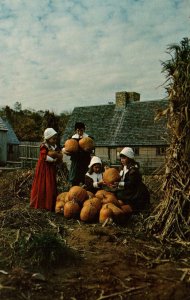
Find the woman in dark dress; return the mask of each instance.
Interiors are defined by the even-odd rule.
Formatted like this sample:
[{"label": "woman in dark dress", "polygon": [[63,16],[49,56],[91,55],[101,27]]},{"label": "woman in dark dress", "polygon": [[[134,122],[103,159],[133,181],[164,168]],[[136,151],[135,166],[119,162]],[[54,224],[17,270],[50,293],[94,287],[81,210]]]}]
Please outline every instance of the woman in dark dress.
[{"label": "woman in dark dress", "polygon": [[[65,154],[70,155],[71,165],[69,172],[69,182],[72,186],[79,185],[84,185],[85,183],[85,175],[88,170],[88,167],[90,163],[92,151],[85,151],[81,148],[79,146],[79,150],[75,153],[68,153],[64,152]],[[85,124],[81,122],[76,122],[75,125],[75,134],[70,138],[75,139],[78,141],[83,138],[89,136],[85,131]]]},{"label": "woman in dark dress", "polygon": [[131,147],[125,147],[120,153],[120,159],[122,167],[122,169],[120,172],[121,180],[118,184],[118,188],[116,192],[116,195],[118,199],[122,200],[125,204],[129,205],[129,209],[130,209],[132,213],[137,213],[139,212],[147,209],[149,205],[150,201],[150,195],[148,190],[146,186],[143,182],[142,180],[142,176],[139,169],[139,165],[134,159],[134,153]]}]

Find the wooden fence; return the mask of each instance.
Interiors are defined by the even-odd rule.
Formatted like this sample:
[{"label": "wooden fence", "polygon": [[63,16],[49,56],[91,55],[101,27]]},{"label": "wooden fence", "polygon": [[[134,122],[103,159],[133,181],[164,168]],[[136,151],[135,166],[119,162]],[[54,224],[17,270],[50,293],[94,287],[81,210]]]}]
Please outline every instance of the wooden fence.
[{"label": "wooden fence", "polygon": [[31,167],[35,166],[36,163],[39,157],[40,147],[41,142],[21,142],[19,146],[20,157],[19,157],[22,163],[23,168],[24,167],[27,166],[31,166]]}]

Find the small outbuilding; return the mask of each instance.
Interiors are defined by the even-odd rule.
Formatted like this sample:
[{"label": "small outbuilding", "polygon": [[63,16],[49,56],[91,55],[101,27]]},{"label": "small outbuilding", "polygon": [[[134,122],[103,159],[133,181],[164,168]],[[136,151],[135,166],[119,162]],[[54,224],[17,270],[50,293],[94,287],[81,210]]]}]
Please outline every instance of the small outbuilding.
[{"label": "small outbuilding", "polygon": [[7,159],[7,143],[8,139],[7,135],[8,129],[5,125],[1,117],[0,118],[0,165],[2,166],[6,165]]},{"label": "small outbuilding", "polygon": [[18,161],[19,159],[19,148],[20,142],[17,137],[10,123],[7,119],[3,118],[3,121],[7,129],[8,129],[7,134],[7,160],[10,161]]}]

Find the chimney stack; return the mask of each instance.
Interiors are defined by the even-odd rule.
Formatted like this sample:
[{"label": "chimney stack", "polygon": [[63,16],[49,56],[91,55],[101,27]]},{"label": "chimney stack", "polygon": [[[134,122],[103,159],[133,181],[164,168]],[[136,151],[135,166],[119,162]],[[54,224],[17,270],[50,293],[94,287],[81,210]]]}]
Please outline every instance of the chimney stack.
[{"label": "chimney stack", "polygon": [[140,94],[135,92],[130,92],[122,91],[120,92],[116,92],[116,107],[122,108],[126,108],[127,107],[127,103],[134,101],[140,101]]}]

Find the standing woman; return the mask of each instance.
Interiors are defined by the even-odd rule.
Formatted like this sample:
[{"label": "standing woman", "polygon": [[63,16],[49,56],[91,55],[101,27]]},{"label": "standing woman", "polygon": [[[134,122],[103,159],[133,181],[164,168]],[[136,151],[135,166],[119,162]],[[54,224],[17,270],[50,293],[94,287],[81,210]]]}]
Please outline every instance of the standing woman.
[{"label": "standing woman", "polygon": [[149,192],[146,186],[142,181],[142,177],[139,169],[139,165],[134,159],[134,153],[131,147],[125,147],[120,153],[120,159],[122,167],[122,169],[120,172],[121,180],[118,185],[118,189],[116,193],[117,198],[123,201],[124,203],[128,205],[129,213],[136,213],[146,209],[148,206],[150,201],[150,197]]},{"label": "standing woman", "polygon": [[40,155],[37,164],[31,191],[30,206],[33,208],[46,209],[50,211],[54,211],[57,194],[56,171],[56,164],[62,161],[63,154],[59,150],[56,145],[57,137],[57,132],[52,128],[47,128],[44,132],[44,142],[40,146]]},{"label": "standing woman", "polygon": [[[65,154],[70,155],[71,165],[69,173],[69,182],[72,186],[85,184],[85,175],[88,170],[88,166],[90,162],[91,158],[92,151],[85,151],[81,148],[79,146],[79,150],[75,153],[70,154],[65,152]],[[85,131],[85,124],[82,122],[76,122],[75,125],[75,132],[72,138],[78,141],[83,138],[89,136]]]}]

